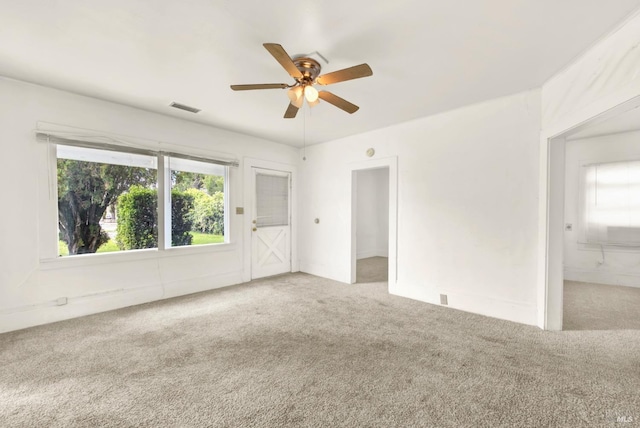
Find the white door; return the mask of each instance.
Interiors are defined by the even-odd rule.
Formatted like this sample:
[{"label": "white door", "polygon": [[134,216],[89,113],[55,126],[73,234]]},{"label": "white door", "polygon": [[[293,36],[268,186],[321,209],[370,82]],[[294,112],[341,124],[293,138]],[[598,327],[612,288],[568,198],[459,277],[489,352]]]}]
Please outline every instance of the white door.
[{"label": "white door", "polygon": [[287,172],[263,169],[253,168],[254,191],[252,229],[252,264],[251,275],[253,279],[284,273],[291,271],[291,227],[290,223],[291,213],[290,205],[291,174]]}]

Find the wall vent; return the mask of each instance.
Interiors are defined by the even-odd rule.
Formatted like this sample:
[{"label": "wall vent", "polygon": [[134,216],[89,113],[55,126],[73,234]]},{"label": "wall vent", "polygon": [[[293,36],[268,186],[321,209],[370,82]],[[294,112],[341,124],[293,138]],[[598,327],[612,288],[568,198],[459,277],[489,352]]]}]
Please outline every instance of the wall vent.
[{"label": "wall vent", "polygon": [[187,111],[193,113],[197,113],[201,111],[201,109],[196,108],[182,104],[174,102],[173,101],[170,105],[171,107]]},{"label": "wall vent", "polygon": [[448,299],[446,294],[440,294],[440,304],[443,305],[448,305]]}]

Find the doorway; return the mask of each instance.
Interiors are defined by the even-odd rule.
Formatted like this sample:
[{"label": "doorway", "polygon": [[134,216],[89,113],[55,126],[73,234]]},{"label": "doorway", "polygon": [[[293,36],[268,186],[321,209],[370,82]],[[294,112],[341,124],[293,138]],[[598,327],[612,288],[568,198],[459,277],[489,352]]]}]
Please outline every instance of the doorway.
[{"label": "doorway", "polygon": [[256,279],[292,271],[291,259],[291,172],[252,167],[252,174],[253,188],[251,250],[251,279]]},{"label": "doorway", "polygon": [[637,310],[640,300],[640,149],[637,142],[640,137],[640,109],[635,108],[599,124],[593,124],[565,138],[565,182],[563,270],[563,330],[593,330],[640,329],[640,315]]},{"label": "doorway", "polygon": [[363,282],[387,282],[389,292],[395,292],[397,277],[397,157],[389,157],[350,164],[351,178],[351,242],[350,283]]},{"label": "doorway", "polygon": [[378,168],[355,171],[356,227],[356,283],[385,282],[388,278],[389,218],[389,167]]},{"label": "doorway", "polygon": [[[621,176],[615,172],[622,163],[640,159],[636,141],[640,133],[640,97],[618,106],[601,115],[547,139],[547,166],[548,170],[545,263],[544,328],[549,330],[624,329],[640,327],[640,316],[635,308],[640,301],[640,239],[630,240],[640,229],[632,224],[605,224],[614,212],[604,205],[619,200],[620,187],[608,179]],[[627,206],[630,199],[628,195],[622,198]],[[625,181],[632,175],[624,173]],[[629,187],[631,183],[625,182],[623,187]],[[605,194],[614,189],[616,194]]]}]

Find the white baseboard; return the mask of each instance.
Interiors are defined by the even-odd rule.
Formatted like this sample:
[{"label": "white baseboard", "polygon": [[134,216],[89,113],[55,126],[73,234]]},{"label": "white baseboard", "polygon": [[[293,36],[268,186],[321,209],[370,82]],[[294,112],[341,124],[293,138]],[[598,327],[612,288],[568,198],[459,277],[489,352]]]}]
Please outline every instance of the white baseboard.
[{"label": "white baseboard", "polygon": [[356,256],[358,260],[373,257],[388,257],[388,250],[386,249],[373,249],[375,250],[370,250],[358,251]]},{"label": "white baseboard", "polygon": [[[432,289],[422,290],[411,289],[399,283],[389,290],[391,294],[445,307],[505,320],[533,326],[537,326],[537,309],[536,304],[527,302],[515,301],[489,296],[443,291],[437,292]],[[447,295],[448,305],[440,305],[440,293]]]},{"label": "white baseboard", "polygon": [[640,288],[640,273],[619,271],[614,272],[596,269],[586,269],[582,268],[564,267],[564,279],[572,281],[593,283],[611,285],[615,285]]},{"label": "white baseboard", "polygon": [[0,333],[7,332],[84,316],[165,299],[214,289],[236,284],[242,283],[242,271],[225,274],[209,275],[204,277],[194,278],[167,283],[134,288],[118,289],[98,294],[85,296],[69,297],[67,304],[59,306],[52,302],[42,302],[23,307],[7,308],[0,310]]},{"label": "white baseboard", "polygon": [[373,250],[368,250],[358,251],[356,257],[358,260],[368,258],[377,256],[377,252],[374,248]]}]

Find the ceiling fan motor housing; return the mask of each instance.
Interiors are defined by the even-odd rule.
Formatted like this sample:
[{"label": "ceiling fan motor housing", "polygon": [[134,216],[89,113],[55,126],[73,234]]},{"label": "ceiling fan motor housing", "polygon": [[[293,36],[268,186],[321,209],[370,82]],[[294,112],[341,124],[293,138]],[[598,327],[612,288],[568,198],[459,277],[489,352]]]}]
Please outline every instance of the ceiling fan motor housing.
[{"label": "ceiling fan motor housing", "polygon": [[301,57],[299,58],[294,58],[293,61],[295,65],[298,69],[303,75],[303,79],[298,79],[298,83],[306,85],[312,84],[319,75],[321,70],[321,65],[315,60],[311,58],[305,57]]}]

